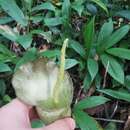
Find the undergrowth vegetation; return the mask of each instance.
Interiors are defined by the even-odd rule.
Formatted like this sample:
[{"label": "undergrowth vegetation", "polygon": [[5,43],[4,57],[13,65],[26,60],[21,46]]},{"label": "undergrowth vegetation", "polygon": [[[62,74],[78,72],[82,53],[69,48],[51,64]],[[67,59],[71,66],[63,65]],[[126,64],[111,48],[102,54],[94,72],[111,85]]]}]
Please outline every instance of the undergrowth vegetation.
[{"label": "undergrowth vegetation", "polygon": [[72,115],[77,124],[77,129],[86,130],[129,130],[130,128],[130,118],[129,120],[130,112],[130,59],[130,4],[129,0],[0,0],[0,104],[1,106],[9,102],[15,97],[15,93],[12,87],[11,82],[12,76],[17,69],[22,65],[28,62],[33,61],[39,57],[45,57],[49,59],[53,59],[59,66],[60,62],[61,48],[64,40],[67,38],[69,39],[66,55],[65,68],[70,74],[74,85],[74,96],[72,106]]}]

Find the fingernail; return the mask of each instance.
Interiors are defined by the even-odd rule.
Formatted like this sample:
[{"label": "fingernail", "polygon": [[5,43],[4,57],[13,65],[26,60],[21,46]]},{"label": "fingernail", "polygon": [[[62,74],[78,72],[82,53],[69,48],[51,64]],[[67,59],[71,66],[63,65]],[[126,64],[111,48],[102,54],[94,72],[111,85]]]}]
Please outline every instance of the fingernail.
[{"label": "fingernail", "polygon": [[71,130],[74,130],[75,128],[75,121],[71,118],[67,118],[66,121],[69,126]]}]

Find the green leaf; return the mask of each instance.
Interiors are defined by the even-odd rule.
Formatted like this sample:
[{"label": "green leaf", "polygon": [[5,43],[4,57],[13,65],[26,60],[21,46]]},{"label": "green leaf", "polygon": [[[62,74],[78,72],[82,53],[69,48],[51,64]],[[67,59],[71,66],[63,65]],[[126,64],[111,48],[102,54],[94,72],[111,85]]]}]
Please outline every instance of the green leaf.
[{"label": "green leaf", "polygon": [[80,5],[84,4],[86,1],[87,0],[79,0],[81,1],[77,0],[74,0],[73,4],[74,2],[75,4],[78,3]]},{"label": "green leaf", "polygon": [[115,13],[116,16],[124,17],[125,18],[129,20],[130,20],[130,10],[122,10],[120,11]]},{"label": "green leaf", "polygon": [[72,9],[73,9],[78,12],[78,13],[80,17],[84,9],[84,7],[80,1],[76,1],[71,4]]},{"label": "green leaf", "polygon": [[33,21],[31,22],[35,24],[40,22],[43,21],[44,17],[40,15],[36,15],[34,16],[30,16],[30,20]]},{"label": "green leaf", "polygon": [[11,55],[13,56],[5,54],[0,54],[0,62],[5,63],[10,62],[15,64],[17,59],[19,58],[15,56],[17,55]]},{"label": "green leaf", "polygon": [[73,40],[68,41],[71,43],[69,44],[71,48],[73,48],[80,56],[85,57],[85,50],[82,45],[78,42]]},{"label": "green leaf", "polygon": [[12,41],[16,41],[18,36],[12,29],[13,28],[8,27],[10,26],[2,25],[4,26],[0,25],[0,34],[7,38],[8,39]]},{"label": "green leaf", "polygon": [[74,112],[74,116],[77,123],[81,129],[82,130],[103,130],[99,125],[95,119],[91,117],[86,113],[80,110],[75,109]]},{"label": "green leaf", "polygon": [[52,3],[48,2],[44,2],[44,3],[39,4],[41,5],[37,5],[37,6],[32,8],[32,12],[33,11],[46,10],[55,11],[55,7]]},{"label": "green leaf", "polygon": [[[83,61],[85,60],[80,58],[79,61],[79,71],[82,72],[86,67],[86,63]],[[91,77],[90,76],[90,78],[91,78]]]},{"label": "green leaf", "polygon": [[5,37],[10,40],[18,43],[24,47],[26,50],[29,46],[30,48],[30,46],[32,42],[32,38],[31,34],[21,35],[19,35],[16,33],[9,27],[5,25],[5,26],[0,25],[0,34],[4,36]]},{"label": "green leaf", "polygon": [[33,2],[33,0],[22,0],[23,4],[23,7],[27,9],[25,10],[28,10],[30,13]]},{"label": "green leaf", "polygon": [[27,26],[28,22],[24,16],[24,15],[20,8],[19,8],[14,0],[0,0],[0,5],[8,15],[9,15],[15,20],[19,23],[24,26]]},{"label": "green leaf", "polygon": [[54,26],[61,25],[63,23],[62,18],[63,17],[55,17],[53,18],[44,18],[44,22],[46,26]]},{"label": "green leaf", "polygon": [[130,75],[127,75],[125,78],[125,85],[129,90],[130,88]]},{"label": "green leaf", "polygon": [[129,49],[119,48],[112,48],[107,50],[106,51],[106,52],[114,56],[118,56],[117,57],[125,59],[130,60],[130,50]]},{"label": "green leaf", "polygon": [[83,87],[86,91],[87,90],[90,88],[92,81],[91,75],[88,73],[87,73],[84,79],[83,83]]},{"label": "green leaf", "polygon": [[65,70],[69,69],[73,67],[79,63],[76,59],[66,59],[65,62]]},{"label": "green leaf", "polygon": [[68,19],[69,19],[70,13],[70,9],[71,5],[70,0],[63,0],[62,9],[62,16],[67,18]]},{"label": "green leaf", "polygon": [[1,63],[0,64],[0,72],[6,72],[11,71],[11,69],[7,64]]},{"label": "green leaf", "polygon": [[98,72],[98,65],[97,61],[93,60],[95,59],[90,59],[90,57],[87,61],[87,64],[88,70],[91,76],[92,80],[93,80]]},{"label": "green leaf", "polygon": [[33,120],[31,123],[31,127],[34,128],[40,128],[44,126],[44,123],[40,120],[36,119],[38,120]]},{"label": "green leaf", "polygon": [[95,107],[99,105],[103,104],[109,101],[110,100],[102,96],[90,96],[92,97],[87,97],[84,99],[80,101],[75,105],[75,109],[83,109]]},{"label": "green leaf", "polygon": [[4,63],[7,62],[14,62],[14,60],[16,57],[16,55],[8,49],[7,48],[7,47],[2,44],[0,44],[0,62]]},{"label": "green leaf", "polygon": [[11,102],[12,99],[11,98],[9,95],[4,95],[3,100],[6,104],[10,102]]},{"label": "green leaf", "polygon": [[5,95],[6,89],[6,85],[4,80],[2,79],[0,79],[0,96],[4,97],[3,96]]},{"label": "green leaf", "polygon": [[36,48],[32,48],[30,49],[26,52],[25,53],[22,58],[20,58],[16,65],[15,70],[15,71],[22,65],[27,63],[28,62],[35,60],[37,57],[37,52]]},{"label": "green leaf", "polygon": [[22,48],[23,46],[26,50],[29,46],[30,48],[30,46],[32,42],[32,35],[30,34],[23,35],[19,35],[16,33],[9,27],[5,25],[5,26],[0,25],[0,34],[2,35],[8,39],[15,42],[20,43],[18,44],[22,45]]},{"label": "green leaf", "polygon": [[101,55],[101,60],[105,68],[108,69],[108,73],[117,81],[122,84],[124,83],[124,72],[121,66],[117,61],[115,61],[117,60],[112,57],[108,55],[104,54],[105,55]]},{"label": "green leaf", "polygon": [[13,21],[14,20],[10,17],[1,17],[0,20],[0,25],[5,24],[6,24]]},{"label": "green leaf", "polygon": [[[98,36],[98,43],[100,43],[104,40],[106,40],[106,38],[107,38],[112,34],[113,30],[113,22],[110,18],[109,21],[103,24],[103,26],[102,26]],[[99,46],[100,46],[100,45],[99,44]]]},{"label": "green leaf", "polygon": [[84,26],[84,28],[83,35],[86,49],[87,57],[89,57],[90,52],[94,38],[94,26],[95,16],[91,21]]},{"label": "green leaf", "polygon": [[58,56],[59,58],[61,53],[60,50],[47,50],[45,51],[40,53],[39,55],[42,56],[49,58],[53,58]]},{"label": "green leaf", "polygon": [[52,35],[51,31],[45,32],[41,30],[35,30],[31,31],[31,34],[37,34],[43,36],[45,40],[46,38],[47,42],[52,42]]},{"label": "green leaf", "polygon": [[105,49],[107,49],[111,47],[117,43],[129,32],[130,26],[128,25],[126,25],[122,27],[113,33],[108,39],[104,45],[105,47]]},{"label": "green leaf", "polygon": [[100,92],[106,94],[115,98],[118,99],[124,100],[130,102],[130,93],[126,92],[128,91],[124,91],[120,90],[122,91],[118,90],[117,91],[115,90],[108,89],[105,89],[101,90],[97,90]]},{"label": "green leaf", "polygon": [[95,3],[99,6],[108,14],[109,14],[108,10],[105,4],[100,0],[90,0]]},{"label": "green leaf", "polygon": [[15,56],[15,54],[8,49],[5,45],[1,44],[0,45],[0,53],[7,54],[5,55],[11,56]]},{"label": "green leaf", "polygon": [[103,78],[100,74],[99,72],[96,76],[94,82],[95,80],[95,85],[97,89],[100,89],[101,87],[102,80]]},{"label": "green leaf", "polygon": [[18,37],[17,42],[25,49],[29,48],[31,46],[32,40],[32,35],[30,34],[25,34],[27,35],[22,35]]},{"label": "green leaf", "polygon": [[104,130],[117,130],[116,123],[112,122],[110,122],[105,128]]}]

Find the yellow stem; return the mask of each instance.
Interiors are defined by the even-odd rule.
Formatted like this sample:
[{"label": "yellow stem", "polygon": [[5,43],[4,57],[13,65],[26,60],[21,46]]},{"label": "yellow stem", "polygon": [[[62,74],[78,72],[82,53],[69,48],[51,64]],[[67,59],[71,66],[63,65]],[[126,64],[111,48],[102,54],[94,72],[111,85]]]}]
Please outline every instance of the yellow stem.
[{"label": "yellow stem", "polygon": [[68,39],[66,39],[63,44],[61,51],[61,55],[60,62],[61,60],[60,64],[60,68],[56,83],[54,89],[54,103],[57,104],[59,103],[59,99],[58,96],[59,98],[59,93],[61,85],[61,83],[62,83],[64,79],[64,75],[65,71],[64,72],[65,66],[65,60],[66,48],[68,44]]}]

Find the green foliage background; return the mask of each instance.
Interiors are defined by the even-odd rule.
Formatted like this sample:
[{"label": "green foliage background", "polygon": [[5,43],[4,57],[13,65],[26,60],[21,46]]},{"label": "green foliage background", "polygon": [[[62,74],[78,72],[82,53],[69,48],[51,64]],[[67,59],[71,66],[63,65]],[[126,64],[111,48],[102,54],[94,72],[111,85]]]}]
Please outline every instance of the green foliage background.
[{"label": "green foliage background", "polygon": [[[79,95],[76,95],[73,105],[73,116],[77,123],[77,126],[82,130],[99,130],[106,129],[116,130],[116,125],[112,123],[108,124],[109,125],[102,129],[95,119],[82,110],[94,107],[107,103],[105,102],[112,102],[112,100],[130,102],[130,76],[129,71],[130,49],[130,43],[129,45],[130,37],[129,33],[130,27],[130,2],[121,0],[44,0],[0,0],[0,102],[1,106],[11,101],[16,96],[11,85],[11,79],[14,72],[23,64],[34,60],[40,56],[55,59],[56,63],[59,64],[60,50],[65,37],[69,39],[69,43],[66,56],[66,65],[65,69],[69,71],[72,75],[76,73],[77,76],[82,85],[79,86],[75,85],[75,90],[81,90],[86,93],[94,86],[95,90],[92,95],[79,101]],[[41,52],[39,50],[42,45],[45,51]]]}]

